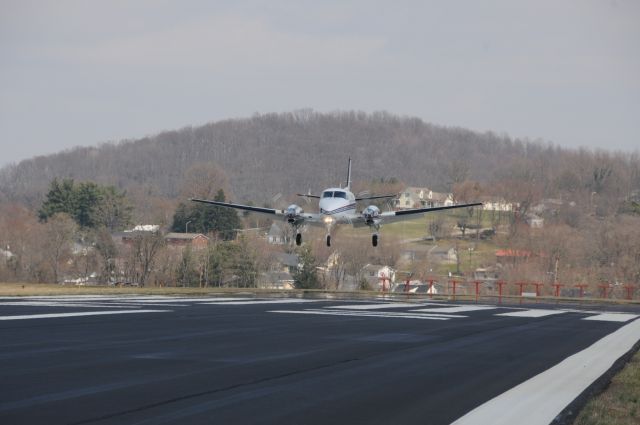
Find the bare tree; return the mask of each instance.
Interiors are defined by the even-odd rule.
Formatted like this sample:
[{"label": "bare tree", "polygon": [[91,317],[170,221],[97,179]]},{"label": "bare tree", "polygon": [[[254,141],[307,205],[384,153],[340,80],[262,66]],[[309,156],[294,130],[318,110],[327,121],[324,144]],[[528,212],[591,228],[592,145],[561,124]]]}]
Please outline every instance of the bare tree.
[{"label": "bare tree", "polygon": [[59,284],[62,261],[70,255],[71,244],[77,232],[77,227],[73,219],[66,214],[62,213],[58,213],[51,217],[44,226],[43,243],[42,245],[52,273],[54,282]]}]

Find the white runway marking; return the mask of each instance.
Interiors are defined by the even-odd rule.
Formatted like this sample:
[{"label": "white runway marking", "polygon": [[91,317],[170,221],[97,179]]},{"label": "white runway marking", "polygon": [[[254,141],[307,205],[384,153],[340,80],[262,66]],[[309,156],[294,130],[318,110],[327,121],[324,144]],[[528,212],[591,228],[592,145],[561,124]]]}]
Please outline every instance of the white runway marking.
[{"label": "white runway marking", "polygon": [[325,301],[326,300],[293,299],[284,298],[282,299],[256,300],[238,301],[212,302],[207,302],[202,304],[211,305],[247,305],[274,304],[288,304],[305,303]]},{"label": "white runway marking", "polygon": [[396,318],[431,320],[448,320],[452,318],[463,318],[468,316],[445,315],[423,314],[412,313],[392,312],[356,311],[317,310],[313,310],[277,310],[269,311],[269,313],[290,314],[321,315],[339,316],[362,317]]},{"label": "white runway marking", "polygon": [[640,317],[640,316],[634,314],[616,313],[604,313],[593,316],[591,316],[581,319],[584,320],[600,321],[619,322],[626,322],[633,319]]},{"label": "white runway marking", "polygon": [[460,306],[437,308],[430,308],[411,310],[415,312],[438,313],[462,313],[475,311],[490,310],[494,310],[498,308],[494,306],[485,306],[471,305],[469,306]]},{"label": "white runway marking", "polygon": [[334,309],[357,310],[369,310],[384,309],[395,308],[418,307],[423,307],[425,304],[409,303],[378,303],[374,304],[360,304],[350,305],[330,306],[326,308]]},{"label": "white runway marking", "polygon": [[[31,306],[54,307],[64,307],[97,308],[95,307],[104,308],[109,308],[112,304],[98,303],[90,303],[80,302],[76,303],[68,302],[42,301],[17,301],[15,302],[0,302],[0,306]],[[137,307],[132,305],[127,308],[135,308]],[[113,305],[113,307],[126,307],[124,306],[117,306]]]},{"label": "white runway marking", "polygon": [[467,425],[483,424],[504,425],[516,424],[527,425],[548,424],[570,403],[590,385],[610,368],[616,360],[629,351],[640,338],[640,320],[636,320],[601,339],[586,349],[565,359],[560,363],[511,389],[473,410],[454,422],[453,425]]},{"label": "white runway marking", "polygon": [[566,313],[566,311],[560,310],[555,310],[533,309],[529,309],[531,310],[526,310],[514,312],[496,314],[495,316],[518,317],[529,317],[534,318],[543,317],[551,315],[560,314]]},{"label": "white runway marking", "polygon": [[105,315],[126,314],[148,313],[169,312],[173,310],[113,310],[109,311],[78,312],[69,313],[47,314],[19,315],[7,316],[0,316],[0,320],[21,320],[32,319],[55,318],[68,317],[91,316]]}]

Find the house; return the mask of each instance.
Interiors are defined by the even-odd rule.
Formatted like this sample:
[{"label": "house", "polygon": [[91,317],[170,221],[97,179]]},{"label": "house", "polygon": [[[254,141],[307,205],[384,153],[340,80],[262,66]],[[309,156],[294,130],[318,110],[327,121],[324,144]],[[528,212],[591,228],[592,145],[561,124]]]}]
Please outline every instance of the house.
[{"label": "house", "polygon": [[544,219],[537,215],[532,213],[528,213],[526,216],[526,221],[528,225],[532,228],[543,228],[544,224]]},{"label": "house", "polygon": [[431,207],[442,206],[450,206],[454,205],[453,194],[451,193],[447,193],[431,192],[428,197],[429,201],[427,206]]},{"label": "house", "polygon": [[277,253],[276,256],[277,269],[280,271],[284,271],[292,273],[301,267],[298,255],[293,254],[281,253]]},{"label": "house", "polygon": [[485,197],[480,197],[480,200],[483,204],[483,210],[489,211],[512,212],[518,208],[520,204],[516,203],[507,201],[503,198],[498,198],[483,196]]},{"label": "house", "polygon": [[416,187],[407,187],[400,193],[398,198],[396,201],[396,207],[400,209],[407,209],[421,207],[425,206],[428,201],[429,193],[433,193],[430,189],[426,188]]},{"label": "house", "polygon": [[283,290],[294,289],[294,280],[291,274],[287,272],[281,271],[273,271],[260,274],[258,281],[258,287],[266,289],[281,289]]},{"label": "house", "polygon": [[473,273],[473,278],[475,281],[490,282],[494,282],[498,280],[499,276],[499,271],[497,267],[490,266],[485,268],[477,268]]},{"label": "house", "polygon": [[190,245],[192,249],[196,250],[205,249],[208,245],[209,241],[208,237],[200,233],[180,233],[170,232],[172,233],[167,233],[164,237],[167,246],[175,248],[183,248]]},{"label": "house", "polygon": [[388,266],[367,264],[362,270],[363,277],[368,283],[370,287],[376,290],[380,290],[383,289],[383,285],[388,290],[390,289],[392,284],[395,283],[395,278],[396,274],[395,270]]},{"label": "house", "polygon": [[406,187],[400,194],[396,202],[396,207],[400,209],[404,209],[441,206],[449,206],[454,205],[452,193],[439,193],[425,187]]},{"label": "house", "polygon": [[274,222],[271,226],[269,231],[267,235],[267,240],[269,244],[280,245],[284,244],[287,242],[285,233],[279,225]]},{"label": "house", "polygon": [[9,249],[9,247],[8,245],[6,250],[2,249],[0,249],[0,258],[5,258],[3,259],[8,260],[15,256],[14,255]]}]

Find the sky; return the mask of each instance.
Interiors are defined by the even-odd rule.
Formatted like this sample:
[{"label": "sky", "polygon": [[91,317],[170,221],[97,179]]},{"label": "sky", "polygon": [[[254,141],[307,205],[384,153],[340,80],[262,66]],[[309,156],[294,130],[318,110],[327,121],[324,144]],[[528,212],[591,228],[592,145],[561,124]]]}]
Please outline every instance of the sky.
[{"label": "sky", "polygon": [[0,0],[0,166],[74,147],[142,137],[164,131],[226,119],[249,117],[257,113],[283,112],[309,108],[322,112],[343,110],[382,111],[419,118],[437,125],[462,127],[561,145],[632,152],[640,149],[640,2],[634,0],[436,1],[213,1],[125,0],[96,1]]}]

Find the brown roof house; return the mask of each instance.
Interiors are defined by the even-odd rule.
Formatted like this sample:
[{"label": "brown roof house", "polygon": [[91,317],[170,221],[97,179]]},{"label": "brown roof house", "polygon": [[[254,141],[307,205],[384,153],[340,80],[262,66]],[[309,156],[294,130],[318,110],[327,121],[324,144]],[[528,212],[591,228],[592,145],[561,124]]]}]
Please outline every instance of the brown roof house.
[{"label": "brown roof house", "polygon": [[172,233],[167,233],[164,237],[167,246],[181,249],[187,246],[191,246],[192,249],[197,250],[204,249],[208,247],[209,238],[201,233],[180,233],[170,232]]}]

